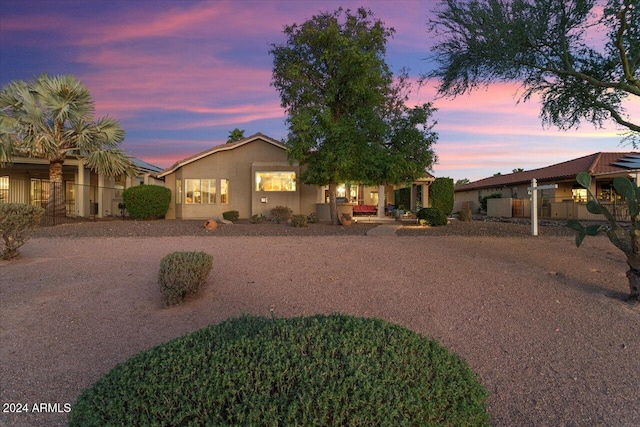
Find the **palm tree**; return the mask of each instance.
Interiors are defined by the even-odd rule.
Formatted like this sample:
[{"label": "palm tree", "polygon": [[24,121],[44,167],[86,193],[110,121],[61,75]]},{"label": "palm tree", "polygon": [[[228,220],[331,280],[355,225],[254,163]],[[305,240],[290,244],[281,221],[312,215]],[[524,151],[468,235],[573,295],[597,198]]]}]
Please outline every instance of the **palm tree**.
[{"label": "palm tree", "polygon": [[230,143],[238,141],[244,139],[244,130],[240,130],[239,128],[235,128],[235,129],[229,132],[229,136],[227,142],[228,143]]},{"label": "palm tree", "polygon": [[[10,163],[14,155],[42,158],[49,160],[49,177],[51,191],[62,186],[62,166],[69,154],[84,160],[87,167],[95,172],[106,176],[133,175],[138,171],[131,158],[119,148],[126,134],[116,119],[106,117],[94,122],[95,107],[90,92],[73,75],[67,75],[50,77],[44,74],[31,81],[13,81],[0,90],[0,164]],[[57,214],[65,215],[64,198],[51,195],[49,200],[56,205],[47,207]]]}]

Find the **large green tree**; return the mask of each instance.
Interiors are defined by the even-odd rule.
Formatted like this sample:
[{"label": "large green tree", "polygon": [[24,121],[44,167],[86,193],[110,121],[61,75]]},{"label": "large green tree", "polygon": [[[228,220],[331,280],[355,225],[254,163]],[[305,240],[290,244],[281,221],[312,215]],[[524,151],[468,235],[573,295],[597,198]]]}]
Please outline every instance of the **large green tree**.
[{"label": "large green tree", "polygon": [[640,94],[640,6],[637,0],[610,0],[605,4],[603,0],[442,0],[435,12],[435,19],[429,24],[438,41],[433,48],[437,65],[435,69],[425,74],[425,78],[439,78],[439,95],[453,97],[494,82],[509,81],[522,83],[522,100],[526,101],[536,94],[541,99],[541,118],[544,125],[555,125],[562,129],[574,128],[582,121],[590,122],[599,127],[606,121],[613,120],[627,132],[626,139],[636,147],[640,141],[640,123],[637,118],[629,118],[625,112],[624,101],[638,102]]},{"label": "large green tree", "polygon": [[273,44],[270,52],[274,59],[272,85],[279,91],[282,106],[287,110],[289,131],[287,146],[290,159],[299,161],[305,168],[301,178],[306,184],[329,185],[331,221],[337,224],[336,193],[337,183],[354,182],[365,184],[387,184],[411,181],[421,177],[436,159],[431,147],[437,138],[428,122],[433,110],[428,103],[411,108],[405,105],[410,87],[404,70],[395,78],[385,60],[387,39],[394,34],[393,28],[388,28],[368,10],[361,8],[354,13],[340,8],[332,13],[321,13],[300,25],[296,24],[285,27],[286,42],[281,45]]},{"label": "large green tree", "polygon": [[[80,157],[91,170],[107,176],[116,176],[124,174],[134,175],[137,169],[131,159],[120,147],[125,135],[124,131],[117,120],[107,117],[94,121],[95,106],[89,90],[72,75],[53,76],[42,75],[30,81],[14,81],[4,86],[0,92],[0,161],[3,165],[11,162],[14,156],[21,156],[43,158],[49,161],[49,176],[52,192],[56,188],[61,188],[62,180],[62,166],[69,155]],[[49,197],[55,201],[55,206],[49,206],[56,214],[65,212],[64,199],[60,197]]]}]

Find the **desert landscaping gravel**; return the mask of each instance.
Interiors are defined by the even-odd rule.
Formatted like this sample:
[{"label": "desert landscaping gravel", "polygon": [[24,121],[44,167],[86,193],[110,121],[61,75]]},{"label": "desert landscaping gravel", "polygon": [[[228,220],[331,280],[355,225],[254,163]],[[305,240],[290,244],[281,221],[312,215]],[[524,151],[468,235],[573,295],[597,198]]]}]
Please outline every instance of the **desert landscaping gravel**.
[{"label": "desert landscaping gravel", "polygon": [[[0,400],[3,405],[0,426],[64,426],[68,410],[82,390],[135,353],[232,316],[251,314],[282,317],[337,313],[383,318],[435,339],[466,360],[490,393],[488,409],[494,426],[640,426],[640,308],[624,301],[628,290],[625,257],[604,237],[587,238],[580,248],[575,248],[573,232],[555,223],[540,227],[540,235],[534,238],[527,223],[474,221],[470,223],[454,221],[446,227],[426,228],[407,223],[392,235],[366,235],[375,225],[361,223],[348,227],[315,224],[303,229],[275,223],[222,225],[215,231],[205,231],[202,221],[147,221],[115,220],[71,224],[37,229],[17,260],[0,262]],[[164,308],[157,281],[160,258],[176,250],[203,250],[215,256],[207,290],[176,307]],[[27,406],[28,413],[14,413],[19,404]]]}]

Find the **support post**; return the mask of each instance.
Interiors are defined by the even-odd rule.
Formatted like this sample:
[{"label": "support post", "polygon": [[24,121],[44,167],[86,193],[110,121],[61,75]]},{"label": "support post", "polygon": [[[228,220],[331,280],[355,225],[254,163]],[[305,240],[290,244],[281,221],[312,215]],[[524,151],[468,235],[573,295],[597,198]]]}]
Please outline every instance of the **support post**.
[{"label": "support post", "polygon": [[538,220],[537,197],[537,181],[534,177],[531,182],[531,231],[533,236],[538,236]]},{"label": "support post", "polygon": [[378,198],[378,202],[377,217],[380,218],[384,218],[385,216],[385,205],[386,201],[385,192],[385,185],[380,185],[379,187]]},{"label": "support post", "polygon": [[553,184],[547,185],[537,186],[537,181],[534,177],[531,181],[531,185],[528,189],[531,195],[531,228],[533,237],[538,235],[538,219],[537,196],[537,191],[539,190],[554,189],[558,188],[558,184]]}]

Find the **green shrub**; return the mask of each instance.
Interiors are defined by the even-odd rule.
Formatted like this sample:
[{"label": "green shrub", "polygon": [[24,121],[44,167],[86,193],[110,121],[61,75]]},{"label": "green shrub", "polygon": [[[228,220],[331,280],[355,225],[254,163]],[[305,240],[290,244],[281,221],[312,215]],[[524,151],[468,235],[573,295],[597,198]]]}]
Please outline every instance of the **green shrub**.
[{"label": "green shrub", "polygon": [[307,227],[308,225],[307,220],[308,222],[307,215],[297,214],[296,215],[292,215],[290,223],[291,226],[296,227]]},{"label": "green shrub", "polygon": [[19,255],[18,248],[22,246],[28,239],[31,233],[38,224],[45,210],[40,207],[28,204],[18,203],[0,203],[0,234],[3,238],[2,259],[9,260]]},{"label": "green shrub", "polygon": [[458,212],[458,217],[460,221],[464,221],[467,222],[472,221],[472,213],[470,209],[463,209]]},{"label": "green shrub", "polygon": [[315,212],[310,214],[307,217],[308,223],[318,223],[319,221],[317,214]]},{"label": "green shrub", "polygon": [[418,220],[425,220],[429,225],[434,226],[440,226],[447,225],[448,221],[447,216],[442,213],[439,209],[435,208],[423,208],[418,211],[417,216]]},{"label": "green shrub", "polygon": [[277,223],[284,222],[285,222],[289,220],[292,214],[292,210],[290,208],[283,206],[277,206],[272,209],[271,210],[271,214],[273,218]]},{"label": "green shrub", "polygon": [[446,216],[448,216],[452,213],[454,204],[454,181],[450,178],[436,178],[429,187],[429,193],[430,207],[438,209]]},{"label": "green shrub", "polygon": [[286,319],[268,319],[250,316],[232,319],[205,328],[138,354],[115,367],[92,386],[81,393],[69,416],[69,426],[140,425],[327,425],[397,426],[408,425],[489,426],[489,415],[486,410],[487,392],[465,361],[438,344],[403,327],[375,319],[337,315],[317,316]]},{"label": "green shrub", "polygon": [[250,223],[255,224],[261,223],[265,221],[266,220],[266,216],[262,214],[254,214],[250,219]]},{"label": "green shrub", "polygon": [[196,293],[205,286],[207,282],[207,278],[212,267],[213,257],[203,252],[173,252],[162,259],[160,263],[159,280],[160,288],[165,297],[165,301],[167,305],[179,304],[187,295]]},{"label": "green shrub", "polygon": [[502,194],[500,193],[493,193],[480,199],[480,208],[481,210],[486,212],[487,210],[487,200],[490,199],[498,198],[502,198]]},{"label": "green shrub", "polygon": [[141,185],[128,188],[123,192],[123,199],[126,210],[132,218],[142,220],[163,218],[168,210],[171,199],[171,192],[168,188],[156,185]]},{"label": "green shrub", "polygon": [[239,216],[239,212],[235,210],[230,210],[222,213],[224,219],[229,221],[234,222],[238,221]]}]

